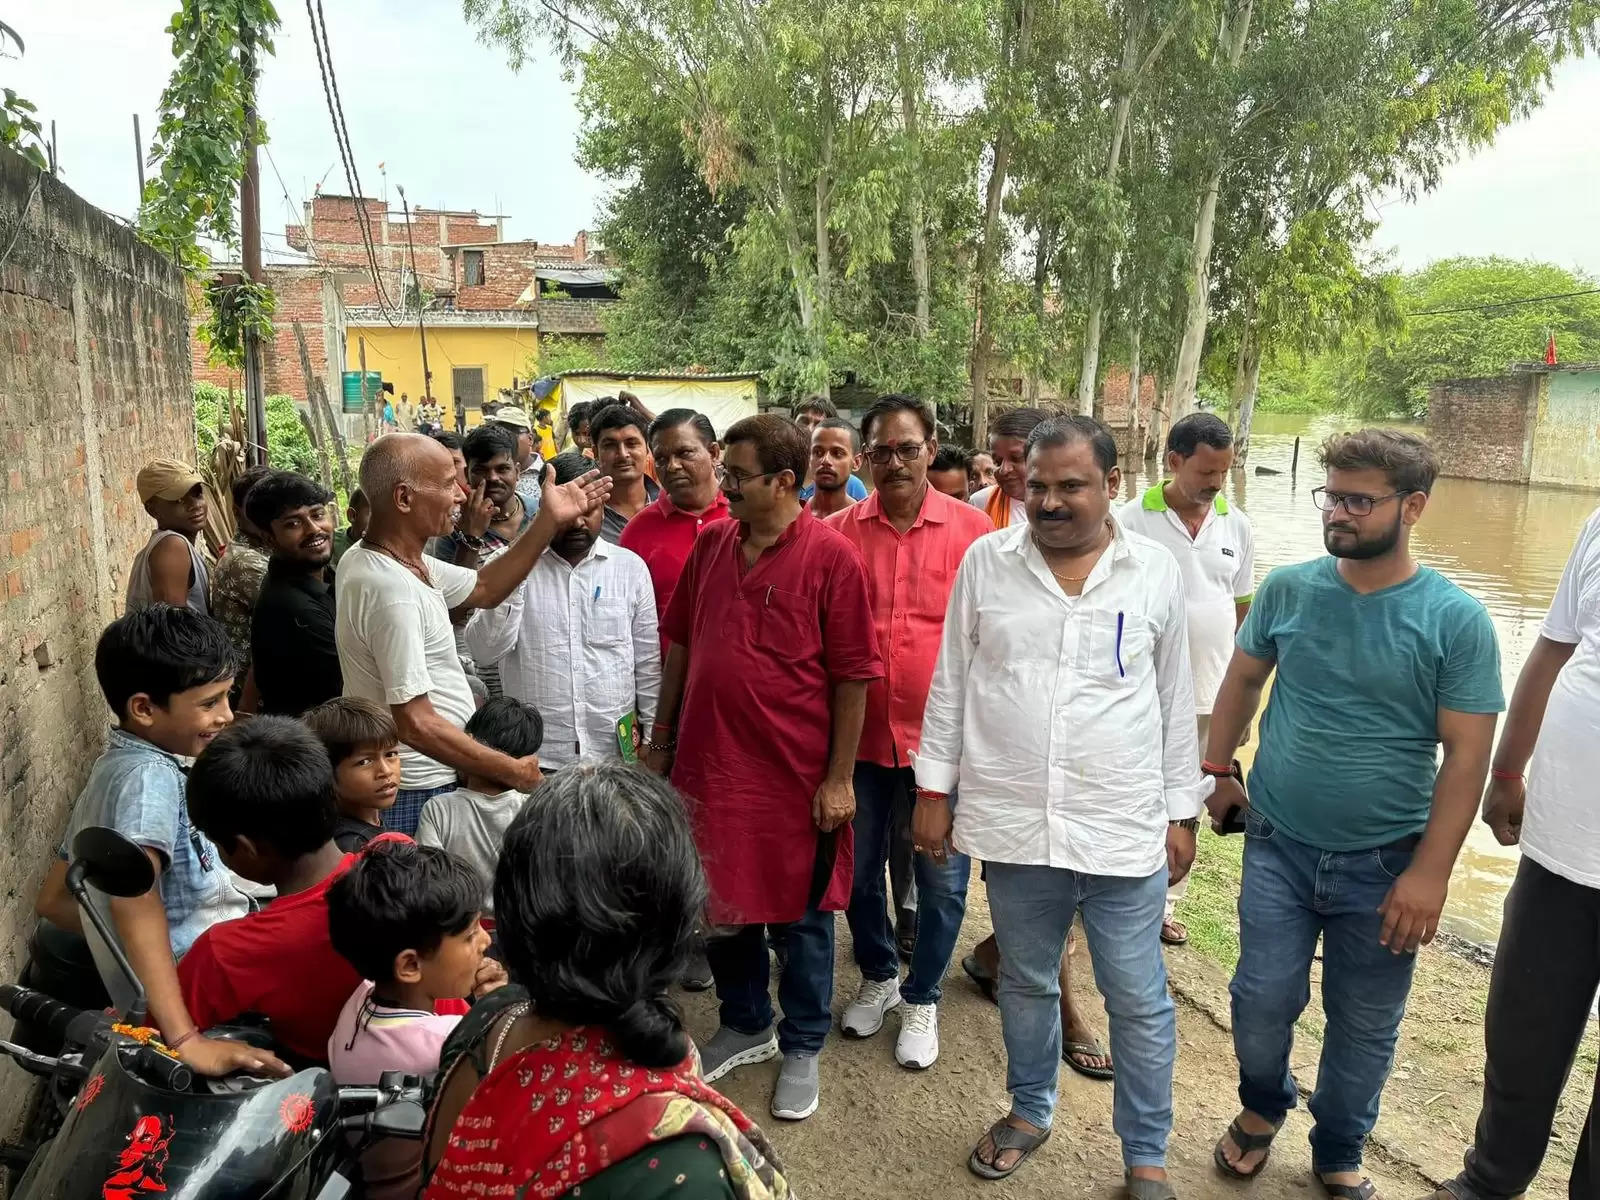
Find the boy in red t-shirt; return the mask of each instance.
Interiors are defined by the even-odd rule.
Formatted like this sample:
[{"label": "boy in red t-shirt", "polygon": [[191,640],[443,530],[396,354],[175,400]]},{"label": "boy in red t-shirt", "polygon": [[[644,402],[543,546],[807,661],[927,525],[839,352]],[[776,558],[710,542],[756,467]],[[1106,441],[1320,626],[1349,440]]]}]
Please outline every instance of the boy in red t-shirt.
[{"label": "boy in red t-shirt", "polygon": [[[272,1036],[287,1054],[307,1063],[326,1063],[327,1042],[346,1000],[362,980],[330,942],[326,894],[330,885],[358,856],[344,854],[332,841],[337,815],[333,799],[333,771],[322,743],[300,722],[286,717],[260,716],[220,732],[196,761],[188,776],[189,821],[212,841],[229,869],[248,880],[277,887],[277,898],[263,911],[209,927],[177,964],[183,998],[200,1030],[233,1021],[245,1014],[258,1014],[270,1020]],[[399,835],[387,835],[375,841],[402,840]]]}]

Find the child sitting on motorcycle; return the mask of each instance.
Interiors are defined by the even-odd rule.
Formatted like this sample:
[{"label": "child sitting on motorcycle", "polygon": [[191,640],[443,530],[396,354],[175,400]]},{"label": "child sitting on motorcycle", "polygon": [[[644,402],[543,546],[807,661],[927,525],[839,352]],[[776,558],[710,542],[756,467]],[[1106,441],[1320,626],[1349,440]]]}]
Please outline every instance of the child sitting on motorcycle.
[{"label": "child sitting on motorcycle", "polygon": [[188,1011],[202,1029],[234,1022],[245,1013],[267,1017],[273,1039],[301,1063],[326,1063],[328,1040],[346,1000],[362,978],[334,948],[329,935],[328,892],[336,877],[357,860],[335,844],[334,774],[322,743],[299,721],[281,716],[261,716],[221,732],[196,760],[188,779],[188,807],[191,823],[214,843],[227,867],[242,878],[275,887],[277,898],[262,911],[208,928],[178,964],[178,973]]},{"label": "child sitting on motorcycle", "polygon": [[[489,939],[479,921],[484,882],[471,867],[441,849],[386,839],[373,844],[328,890],[329,930],[333,945],[364,978],[345,1004],[326,1046],[331,1072],[339,1085],[374,1085],[385,1070],[425,1076],[439,1069],[441,1047],[461,1017],[435,1014],[439,1001],[487,993],[507,981],[503,967],[483,955]],[[380,1142],[362,1158],[368,1200],[415,1196],[420,1179],[420,1146],[414,1142]]]},{"label": "child sitting on motorcycle", "polygon": [[308,710],[301,719],[321,741],[331,762],[334,778],[333,793],[338,812],[334,841],[342,851],[355,852],[383,831],[382,814],[395,803],[401,775],[399,735],[389,710],[365,698],[340,696]]},{"label": "child sitting on motorcycle", "polygon": [[65,838],[35,902],[39,915],[58,927],[82,935],[83,928],[76,904],[65,885],[70,846],[78,831],[94,825],[113,828],[144,849],[156,870],[159,884],[138,898],[98,897],[146,993],[149,1018],[169,1047],[198,1074],[221,1076],[239,1070],[286,1075],[289,1069],[272,1055],[243,1043],[207,1038],[186,1009],[175,963],[209,926],[249,913],[252,902],[236,887],[210,840],[190,824],[185,804],[184,759],[197,756],[232,720],[228,697],[237,664],[229,637],[221,623],[185,608],[157,604],[114,621],[101,635],[94,658],[98,683],[118,721],[73,808]]}]

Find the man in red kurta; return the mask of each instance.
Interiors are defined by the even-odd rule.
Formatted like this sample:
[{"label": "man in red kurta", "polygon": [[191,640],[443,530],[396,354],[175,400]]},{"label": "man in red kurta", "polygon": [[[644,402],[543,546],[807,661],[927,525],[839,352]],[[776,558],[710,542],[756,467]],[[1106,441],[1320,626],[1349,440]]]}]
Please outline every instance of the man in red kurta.
[{"label": "man in red kurta", "polygon": [[[734,520],[710,525],[697,538],[662,623],[671,642],[658,712],[646,756],[651,769],[667,772],[686,800],[710,888],[707,920],[720,931],[707,946],[720,1004],[721,1029],[701,1049],[703,1078],[710,1083],[734,1068],[784,1055],[771,1110],[781,1119],[803,1119],[816,1110],[819,1096],[818,1056],[830,1026],[834,952],[833,913],[847,907],[853,876],[854,767],[869,681],[883,676],[863,562],[848,541],[803,510],[796,494],[806,470],[809,449],[804,432],[779,416],[756,416],[739,421],[726,432],[722,484]],[[776,926],[788,949],[778,996],[785,1017],[774,1035],[765,926]]]}]

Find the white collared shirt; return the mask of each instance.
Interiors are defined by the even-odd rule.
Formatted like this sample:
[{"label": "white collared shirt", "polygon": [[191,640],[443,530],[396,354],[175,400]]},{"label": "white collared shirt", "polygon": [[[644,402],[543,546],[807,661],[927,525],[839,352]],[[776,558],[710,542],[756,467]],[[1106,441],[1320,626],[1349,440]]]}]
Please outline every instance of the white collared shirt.
[{"label": "white collared shirt", "polygon": [[1183,519],[1167,507],[1161,481],[1120,508],[1118,516],[1124,527],[1153,539],[1173,553],[1183,577],[1188,614],[1189,643],[1197,714],[1210,715],[1233,651],[1239,604],[1248,604],[1254,594],[1254,547],[1252,530],[1247,516],[1218,493],[1196,534],[1191,535]]},{"label": "white collared shirt", "polygon": [[1168,821],[1198,817],[1210,788],[1200,772],[1182,578],[1170,552],[1112,519],[1116,535],[1075,598],[1063,593],[1033,543],[1029,524],[998,531],[975,542],[961,564],[951,597],[914,766],[917,785],[939,792],[956,791],[954,841],[963,852],[986,861],[1065,868],[1089,874],[1144,877],[1163,867]]},{"label": "white collared shirt", "polygon": [[573,568],[552,549],[546,549],[527,577],[497,609],[479,611],[466,629],[466,644],[477,663],[498,662],[503,693],[534,706],[545,724],[540,762],[555,770],[581,761],[620,762],[617,723],[636,710],[641,733],[647,732],[653,719],[660,686],[660,647],[652,582],[643,560],[630,551],[597,538],[588,556]]}]

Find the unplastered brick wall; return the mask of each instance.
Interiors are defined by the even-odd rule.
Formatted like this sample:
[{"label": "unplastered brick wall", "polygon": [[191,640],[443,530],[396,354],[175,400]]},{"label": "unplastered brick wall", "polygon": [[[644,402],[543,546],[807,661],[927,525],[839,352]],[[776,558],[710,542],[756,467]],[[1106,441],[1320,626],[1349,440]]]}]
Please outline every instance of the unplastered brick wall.
[{"label": "unplastered brick wall", "polygon": [[[194,456],[189,323],[183,278],[177,269],[137,241],[132,233],[12,152],[0,148],[0,514],[0,904],[0,981],[14,981],[33,925],[32,900],[110,722],[92,670],[94,646],[102,628],[121,611],[129,566],[152,527],[133,488],[136,472],[149,458]],[[5,1125],[24,1094],[18,1087],[0,1092],[0,1126]]]},{"label": "unplastered brick wall", "polygon": [[[267,395],[285,394],[304,402],[308,397],[294,332],[294,322],[300,322],[306,339],[309,360],[314,377],[322,378],[332,403],[339,404],[335,381],[329,373],[325,329],[325,269],[318,267],[268,267],[264,274],[275,295],[274,338],[263,346],[263,379]],[[208,350],[196,332],[205,315],[197,307],[205,302],[191,289],[190,349],[192,374],[197,381],[210,382],[242,394],[242,374],[226,366],[215,366],[209,361]]]},{"label": "unplastered brick wall", "polygon": [[1444,380],[1430,388],[1427,433],[1440,458],[1443,475],[1526,484],[1529,478],[1532,434],[1542,376],[1531,372],[1494,377]]}]

